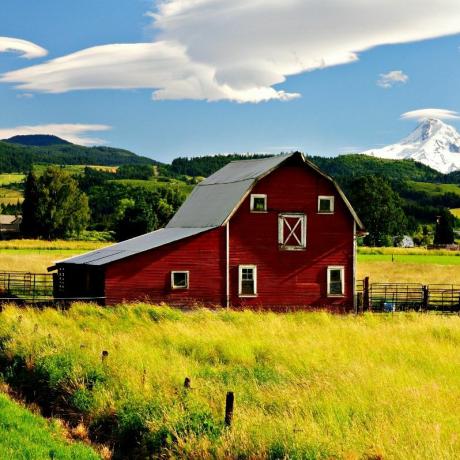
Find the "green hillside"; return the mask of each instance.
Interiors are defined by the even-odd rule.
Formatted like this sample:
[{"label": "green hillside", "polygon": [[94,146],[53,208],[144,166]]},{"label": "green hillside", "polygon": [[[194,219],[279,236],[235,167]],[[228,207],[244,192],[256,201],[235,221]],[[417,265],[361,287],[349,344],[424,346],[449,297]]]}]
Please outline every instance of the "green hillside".
[{"label": "green hillside", "polygon": [[28,146],[0,141],[0,173],[11,173],[26,172],[31,169],[33,164],[84,165],[118,166],[124,164],[152,164],[156,163],[152,159],[139,156],[127,150],[109,147],[88,147],[72,144],[61,144],[42,146]]}]

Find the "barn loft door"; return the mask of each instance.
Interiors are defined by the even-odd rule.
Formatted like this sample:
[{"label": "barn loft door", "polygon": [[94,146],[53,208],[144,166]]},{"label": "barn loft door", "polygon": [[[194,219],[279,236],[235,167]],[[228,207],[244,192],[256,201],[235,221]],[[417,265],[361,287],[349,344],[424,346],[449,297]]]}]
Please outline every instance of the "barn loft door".
[{"label": "barn loft door", "polygon": [[300,250],[306,248],[306,224],[307,220],[305,214],[293,214],[284,213],[279,215],[279,243],[280,249],[287,250]]}]

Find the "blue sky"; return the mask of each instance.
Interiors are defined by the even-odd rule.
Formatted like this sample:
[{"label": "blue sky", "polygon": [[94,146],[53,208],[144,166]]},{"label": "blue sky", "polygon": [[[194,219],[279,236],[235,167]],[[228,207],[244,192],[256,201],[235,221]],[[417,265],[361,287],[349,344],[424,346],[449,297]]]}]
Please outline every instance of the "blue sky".
[{"label": "blue sky", "polygon": [[[268,0],[263,11],[257,10],[259,1],[249,0],[237,10],[234,5],[244,0],[232,0],[230,10],[223,0],[172,0],[157,3],[144,0],[81,0],[77,2],[18,0],[2,0],[0,36],[29,41],[21,51],[33,53],[30,59],[21,58],[21,52],[0,52],[0,74],[8,75],[0,85],[0,133],[9,133],[23,126],[48,126],[48,130],[58,130],[64,123],[76,139],[97,139],[165,162],[181,155],[201,155],[225,152],[275,152],[298,149],[310,154],[331,156],[350,151],[360,151],[396,142],[416,126],[418,119],[400,120],[404,112],[429,108],[460,111],[460,14],[451,13],[456,1],[426,2],[426,7],[414,18],[414,0],[408,0],[407,13],[396,1],[376,2],[389,6],[382,19],[374,19],[378,10],[361,11],[362,2],[350,0],[348,9],[341,12],[324,12],[315,1],[286,0],[287,7],[270,6],[275,0]],[[73,60],[76,71],[51,60],[90,48],[90,52]],[[93,46],[131,43],[131,47],[104,47],[95,56]],[[433,21],[430,12],[430,2],[444,14]],[[377,84],[382,74],[390,74],[385,88]],[[460,129],[460,119],[445,120]],[[48,51],[42,57],[33,44]],[[28,69],[37,64],[46,64],[36,71]],[[139,52],[142,56],[133,62],[130,56]],[[339,0],[323,0],[332,7]],[[97,125],[94,132],[84,132],[91,125]],[[394,17],[402,19],[396,28]],[[358,60],[346,53],[356,53]]]}]

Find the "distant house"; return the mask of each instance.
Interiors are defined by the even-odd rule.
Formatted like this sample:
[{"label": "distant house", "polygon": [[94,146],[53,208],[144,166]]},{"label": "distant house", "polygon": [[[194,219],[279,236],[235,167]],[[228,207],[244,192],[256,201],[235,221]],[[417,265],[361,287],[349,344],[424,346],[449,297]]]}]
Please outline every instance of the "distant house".
[{"label": "distant house", "polygon": [[62,297],[102,297],[107,305],[125,301],[147,300],[177,305],[198,305],[277,309],[313,307],[346,311],[353,308],[356,266],[356,235],[364,227],[337,184],[298,152],[270,158],[232,162],[199,184],[165,228],[112,246],[58,262],[52,269],[57,269],[56,295]]},{"label": "distant house", "polygon": [[22,216],[18,215],[0,215],[0,233],[2,237],[9,237],[18,236],[20,233],[20,226],[22,222]]}]

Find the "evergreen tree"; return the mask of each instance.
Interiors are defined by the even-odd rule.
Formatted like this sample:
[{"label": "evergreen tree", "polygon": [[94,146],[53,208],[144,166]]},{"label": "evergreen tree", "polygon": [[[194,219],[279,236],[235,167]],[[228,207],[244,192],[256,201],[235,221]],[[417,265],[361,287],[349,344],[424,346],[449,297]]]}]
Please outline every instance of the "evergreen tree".
[{"label": "evergreen tree", "polygon": [[391,244],[392,237],[401,238],[407,226],[407,220],[405,215],[401,206],[401,200],[398,194],[394,192],[388,182],[382,178],[377,176],[365,176],[353,181],[350,186],[350,198],[354,208],[363,222],[365,229],[368,233],[364,240],[365,244],[371,246],[383,246]]},{"label": "evergreen tree", "polygon": [[38,205],[38,198],[39,194],[38,187],[38,180],[34,171],[30,171],[27,176],[25,183],[24,198],[22,205],[22,219],[21,230],[24,236],[33,237],[39,236],[40,230],[40,224],[37,213]]},{"label": "evergreen tree", "polygon": [[454,243],[454,217],[451,213],[447,208],[443,208],[439,216],[437,221],[435,233],[434,244],[444,245],[445,244],[450,244]]}]

